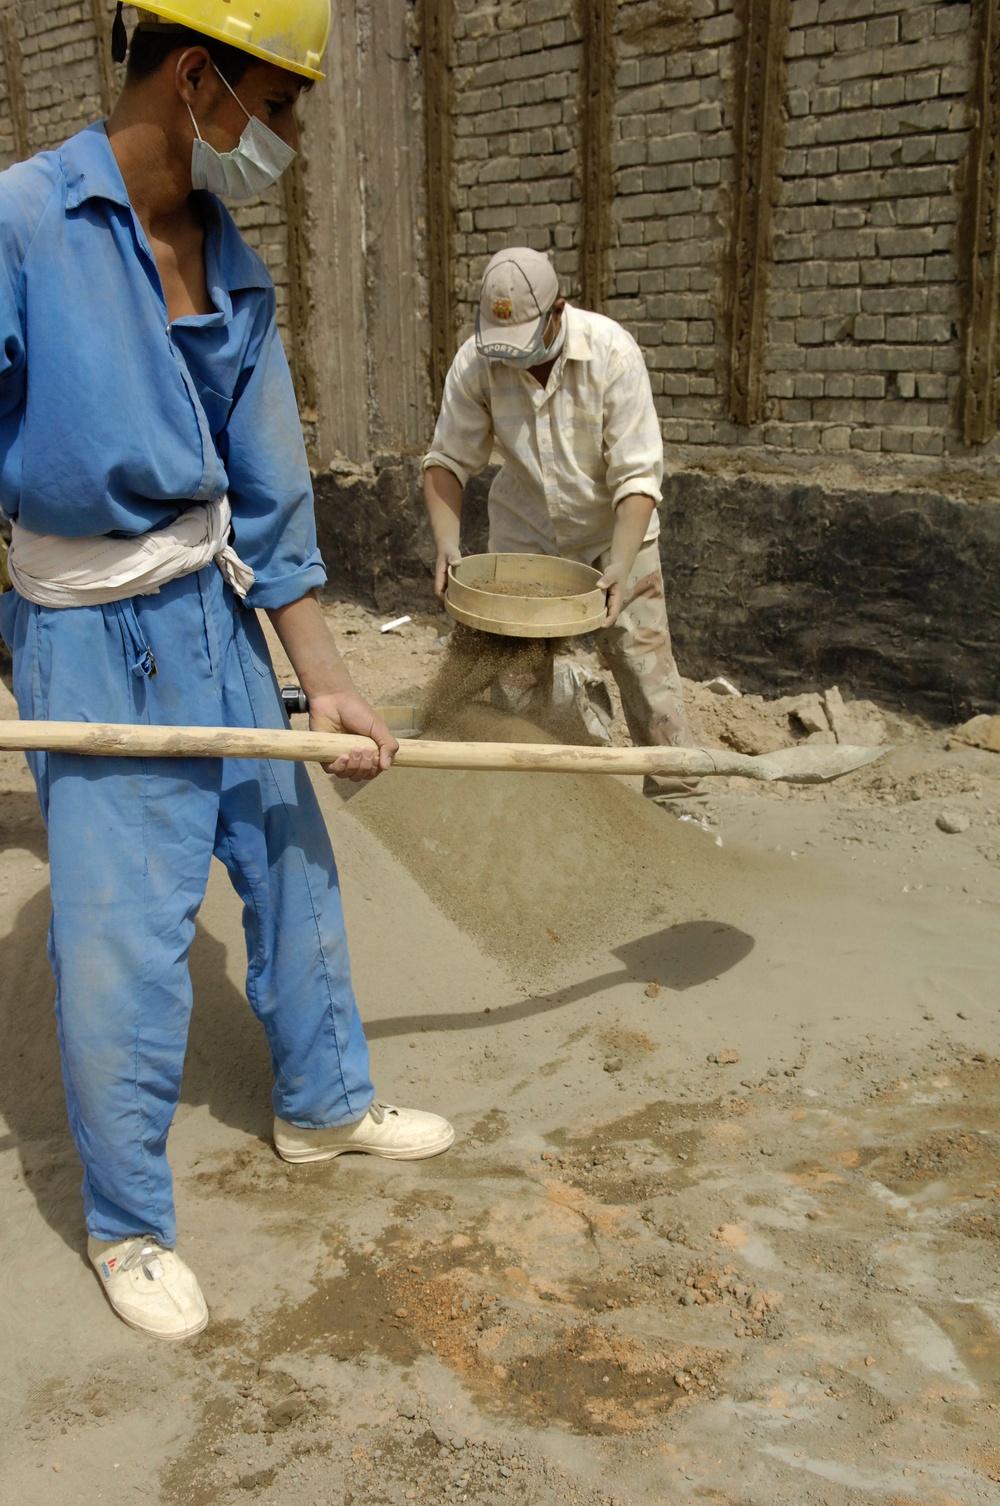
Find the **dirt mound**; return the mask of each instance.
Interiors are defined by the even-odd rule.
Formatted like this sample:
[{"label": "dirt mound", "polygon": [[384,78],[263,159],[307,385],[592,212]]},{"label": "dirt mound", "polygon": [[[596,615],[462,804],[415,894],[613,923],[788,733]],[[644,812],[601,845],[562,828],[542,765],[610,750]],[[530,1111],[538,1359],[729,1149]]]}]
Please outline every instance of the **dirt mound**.
[{"label": "dirt mound", "polygon": [[886,742],[888,734],[885,718],[875,703],[863,700],[844,702],[836,686],[825,691],[770,699],[757,695],[718,696],[705,685],[684,681],[684,694],[695,744],[706,746],[723,746],[748,755],[766,754],[801,743],[846,743],[877,746]]}]

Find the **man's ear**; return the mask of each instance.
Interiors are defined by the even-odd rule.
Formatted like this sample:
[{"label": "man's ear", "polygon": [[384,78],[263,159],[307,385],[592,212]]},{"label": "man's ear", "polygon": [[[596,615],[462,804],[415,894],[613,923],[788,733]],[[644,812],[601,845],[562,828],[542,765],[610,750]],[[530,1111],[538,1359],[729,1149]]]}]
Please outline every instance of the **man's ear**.
[{"label": "man's ear", "polygon": [[178,95],[188,105],[192,104],[206,81],[212,77],[213,71],[211,59],[206,48],[199,46],[194,46],[185,49],[177,58],[174,77]]}]

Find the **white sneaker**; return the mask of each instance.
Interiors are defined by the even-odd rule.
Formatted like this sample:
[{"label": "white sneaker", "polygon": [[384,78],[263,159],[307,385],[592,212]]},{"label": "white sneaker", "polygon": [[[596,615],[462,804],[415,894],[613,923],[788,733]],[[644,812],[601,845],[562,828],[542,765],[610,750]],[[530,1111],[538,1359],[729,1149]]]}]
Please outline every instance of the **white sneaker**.
[{"label": "white sneaker", "polygon": [[182,1339],[200,1333],[208,1323],[208,1309],[194,1273],[175,1253],[160,1246],[153,1237],[147,1235],[116,1242],[88,1238],[88,1256],[97,1273],[110,1304],[123,1321],[135,1329],[166,1340]]},{"label": "white sneaker", "polygon": [[278,1117],[274,1120],[274,1143],[280,1156],[288,1162],[308,1162],[326,1160],[347,1152],[367,1153],[391,1159],[410,1160],[434,1156],[446,1150],[454,1141],[454,1129],[443,1117],[426,1112],[406,1109],[375,1101],[361,1120],[340,1127],[312,1129],[295,1126]]}]

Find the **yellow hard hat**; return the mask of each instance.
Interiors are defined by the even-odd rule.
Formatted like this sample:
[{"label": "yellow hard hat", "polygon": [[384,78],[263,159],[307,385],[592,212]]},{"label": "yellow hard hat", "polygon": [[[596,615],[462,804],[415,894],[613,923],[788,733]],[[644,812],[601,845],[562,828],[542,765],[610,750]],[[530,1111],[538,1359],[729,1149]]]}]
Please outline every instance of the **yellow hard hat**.
[{"label": "yellow hard hat", "polygon": [[329,34],[331,15],[330,0],[142,0],[140,12],[149,12],[166,22],[184,26],[227,43],[256,57],[314,80],[324,78],[320,65]]}]

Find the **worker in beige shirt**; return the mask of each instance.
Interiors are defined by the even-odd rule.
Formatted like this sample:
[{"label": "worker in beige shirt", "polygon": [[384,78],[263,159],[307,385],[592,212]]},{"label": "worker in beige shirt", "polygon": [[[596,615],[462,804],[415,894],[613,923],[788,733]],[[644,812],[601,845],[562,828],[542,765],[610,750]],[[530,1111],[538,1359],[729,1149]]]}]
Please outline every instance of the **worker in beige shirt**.
[{"label": "worker in beige shirt", "polygon": [[[632,337],[612,319],[571,306],[559,294],[557,277],[546,256],[524,247],[497,252],[485,270],[473,336],[460,347],[448,374],[432,445],[423,462],[425,502],[436,545],[435,591],[443,599],[448,567],[460,558],[460,520],[465,483],[495,456],[502,462],[489,491],[489,551],[547,553],[598,567],[608,596],[606,622],[597,634],[599,651],[618,684],[631,737],[636,745],[687,745],[691,742],[678,674],[671,647],[658,545],[663,453],[662,439],[643,356]],[[647,778],[644,792],[654,797],[691,793],[691,782]]]}]

